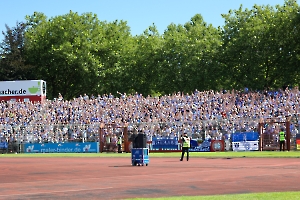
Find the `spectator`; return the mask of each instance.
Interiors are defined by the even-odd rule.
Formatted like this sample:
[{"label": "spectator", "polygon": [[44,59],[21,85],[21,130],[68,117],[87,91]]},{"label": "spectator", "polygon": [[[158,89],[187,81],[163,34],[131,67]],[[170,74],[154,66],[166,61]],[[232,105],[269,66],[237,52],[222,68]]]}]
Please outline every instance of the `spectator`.
[{"label": "spectator", "polygon": [[[115,97],[111,94],[105,95],[98,95],[95,99],[92,94],[90,99],[86,93],[69,101],[64,99],[60,93],[58,96],[58,101],[52,101],[48,100],[43,103],[23,102],[19,101],[13,102],[0,102],[0,124],[1,136],[7,138],[16,137],[23,142],[66,142],[70,140],[76,140],[84,138],[88,140],[97,140],[97,130],[100,122],[108,124],[114,122],[121,126],[125,123],[137,124],[139,129],[142,130],[150,137],[163,134],[169,137],[177,136],[185,130],[196,135],[205,131],[213,138],[221,138],[225,133],[237,131],[251,131],[257,128],[259,120],[265,118],[292,116],[297,116],[299,112],[299,108],[300,96],[298,88],[265,92],[264,93],[247,91],[247,92],[228,91],[224,92],[212,91],[196,91],[191,94],[176,93],[162,96],[163,97],[153,97],[149,96],[145,97],[141,94],[123,94],[119,93],[120,97]],[[296,122],[292,131],[296,135],[298,125]]]}]

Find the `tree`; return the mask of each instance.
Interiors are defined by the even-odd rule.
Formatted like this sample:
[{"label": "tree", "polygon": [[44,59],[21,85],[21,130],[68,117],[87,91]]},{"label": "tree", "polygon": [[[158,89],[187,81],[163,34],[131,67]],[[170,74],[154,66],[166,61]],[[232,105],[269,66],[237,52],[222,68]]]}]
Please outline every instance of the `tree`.
[{"label": "tree", "polygon": [[257,89],[278,88],[287,83],[291,83],[292,78],[295,67],[287,65],[296,51],[290,49],[295,46],[295,37],[298,37],[296,33],[297,31],[292,23],[295,19],[296,13],[299,8],[295,1],[286,1],[283,6],[276,5],[276,9],[270,6],[262,6],[254,5],[251,10],[246,9],[242,11],[242,4],[238,10],[230,10],[228,14],[224,15],[225,23],[222,36],[224,43],[222,47],[220,59],[224,66],[223,74],[225,74],[225,82],[228,87],[237,89],[247,87],[251,89]]},{"label": "tree", "polygon": [[118,90],[119,91],[124,92],[128,89],[130,83],[128,80],[128,68],[131,64],[131,60],[134,56],[132,49],[133,43],[133,39],[130,34],[130,28],[128,27],[126,22],[116,20],[111,23],[101,22],[101,27],[100,24],[95,28],[93,34],[95,34],[94,41],[94,46],[92,52],[95,57],[99,61],[100,65],[98,68],[97,80],[98,80],[99,89],[96,91],[99,93],[112,93],[116,94]]},{"label": "tree", "polygon": [[161,61],[162,39],[155,25],[154,24],[144,31],[144,33],[138,36],[134,37],[133,49],[133,53],[131,57],[132,61],[128,73],[130,77],[128,77],[130,87],[128,92],[132,93],[137,92],[144,94],[148,94],[155,95],[160,92],[160,89],[156,87],[159,80],[158,76],[159,76],[158,71]]},{"label": "tree", "polygon": [[9,80],[23,80],[35,78],[35,77],[32,73],[32,67],[26,63],[26,59],[24,53],[24,35],[26,28],[27,24],[20,22],[19,24],[17,21],[16,27],[11,28],[7,25],[5,25],[6,29],[6,32],[1,32],[4,36],[4,40],[0,44],[0,80],[4,81]]},{"label": "tree", "polygon": [[218,80],[216,77],[218,70],[218,64],[215,58],[219,46],[221,42],[218,30],[211,25],[205,22],[200,14],[198,14],[191,18],[191,22],[186,22],[184,26],[180,25],[177,26],[174,24],[169,25],[163,36],[164,41],[163,54],[163,61],[160,68],[161,83],[160,87],[164,89],[164,93],[172,93],[178,91],[190,92],[196,89],[202,90],[214,88],[218,88]]},{"label": "tree", "polygon": [[140,35],[132,37],[126,21],[120,21],[116,20],[110,23],[98,20],[97,15],[90,13],[79,14],[71,11],[64,15],[53,17],[49,19],[42,13],[35,12],[30,16],[26,16],[26,22],[18,24],[15,28],[6,27],[5,40],[1,43],[0,76],[1,80],[24,79],[43,79],[47,81],[48,91],[48,98],[54,98],[60,92],[67,100],[85,93],[90,94],[99,94],[124,92],[129,93],[139,92],[145,95],[153,95],[168,94],[180,91],[185,92],[190,92],[196,89],[200,90],[241,89],[245,87],[252,89],[278,88],[289,85],[298,85],[300,80],[300,68],[298,67],[300,58],[299,27],[300,22],[299,7],[295,0],[286,0],[282,6],[278,5],[274,7],[254,5],[251,9],[243,10],[242,5],[236,10],[231,10],[226,14],[222,15],[225,21],[225,26],[216,28],[206,23],[200,14],[193,16],[190,21],[182,25],[170,24],[162,35],[159,34],[154,24],[147,29]]},{"label": "tree", "polygon": [[98,28],[101,24],[95,15],[88,13],[80,15],[71,11],[68,14],[48,19],[41,14],[35,14],[32,16],[27,16],[28,24],[35,24],[26,31],[26,50],[28,61],[33,64],[39,66],[36,72],[37,76],[47,81],[49,95],[50,99],[56,97],[58,93],[62,93],[67,98],[72,98],[84,93],[88,93],[98,87],[97,76],[98,70],[101,66],[99,59],[92,53],[96,47],[95,37],[97,34]]},{"label": "tree", "polygon": [[276,6],[276,14],[274,17],[274,26],[269,30],[275,33],[274,42],[275,49],[277,53],[277,60],[278,64],[275,69],[272,82],[273,86],[277,88],[282,87],[299,85],[300,81],[300,70],[299,66],[300,54],[300,16],[299,17],[300,10],[299,6],[295,0],[286,0],[283,6]]}]

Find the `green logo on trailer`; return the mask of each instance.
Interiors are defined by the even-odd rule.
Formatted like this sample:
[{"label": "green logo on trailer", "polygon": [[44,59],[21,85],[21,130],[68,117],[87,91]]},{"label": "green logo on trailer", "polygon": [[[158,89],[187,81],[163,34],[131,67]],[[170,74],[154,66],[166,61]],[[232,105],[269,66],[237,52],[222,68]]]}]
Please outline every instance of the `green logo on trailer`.
[{"label": "green logo on trailer", "polygon": [[36,94],[39,90],[40,92],[40,81],[36,82],[38,83],[38,86],[33,86],[29,88],[28,89],[31,94]]}]

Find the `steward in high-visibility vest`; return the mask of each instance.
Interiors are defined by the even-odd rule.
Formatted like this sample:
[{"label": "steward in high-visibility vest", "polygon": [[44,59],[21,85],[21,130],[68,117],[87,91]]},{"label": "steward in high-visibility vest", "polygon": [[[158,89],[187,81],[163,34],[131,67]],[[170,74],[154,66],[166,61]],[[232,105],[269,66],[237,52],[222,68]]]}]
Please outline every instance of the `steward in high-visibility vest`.
[{"label": "steward in high-visibility vest", "polygon": [[190,139],[187,135],[187,133],[184,133],[184,136],[181,137],[182,147],[182,152],[180,161],[183,161],[183,158],[186,151],[187,153],[187,162],[189,159],[189,153],[190,143]]},{"label": "steward in high-visibility vest", "polygon": [[281,128],[281,131],[279,133],[279,137],[280,151],[284,151],[284,150],[285,144],[284,146],[285,142],[285,133],[283,128]]},{"label": "steward in high-visibility vest", "polygon": [[184,137],[183,146],[184,147],[188,147],[189,149],[190,145],[190,138],[188,137]]},{"label": "steward in high-visibility vest", "polygon": [[122,138],[123,137],[119,136],[117,142],[118,149],[118,153],[122,153]]},{"label": "steward in high-visibility vest", "polygon": [[285,141],[285,133],[282,131],[280,131],[279,136],[280,141]]}]

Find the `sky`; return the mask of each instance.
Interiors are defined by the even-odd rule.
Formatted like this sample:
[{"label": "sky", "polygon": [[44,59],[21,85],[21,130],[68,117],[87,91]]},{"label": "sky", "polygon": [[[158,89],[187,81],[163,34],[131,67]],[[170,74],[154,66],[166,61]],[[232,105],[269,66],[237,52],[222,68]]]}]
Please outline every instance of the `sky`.
[{"label": "sky", "polygon": [[[10,27],[15,27],[17,22],[25,21],[25,15],[31,15],[35,12],[42,12],[49,18],[66,14],[71,10],[80,14],[91,12],[98,15],[98,20],[110,22],[117,20],[121,20],[126,21],[131,30],[131,35],[140,35],[150,26],[154,23],[160,34],[163,34],[169,24],[173,23],[177,25],[189,22],[192,17],[197,14],[201,14],[204,19],[204,21],[216,27],[224,25],[224,20],[220,15],[227,13],[231,9],[238,9],[242,3],[243,8],[252,8],[254,4],[263,5],[269,5],[274,6],[278,4],[283,5],[285,0],[153,0],[149,1],[143,0],[13,0],[1,0],[0,19],[0,29],[1,33],[6,30],[5,25],[6,24]],[[0,42],[4,38],[2,34],[0,34]]]}]

